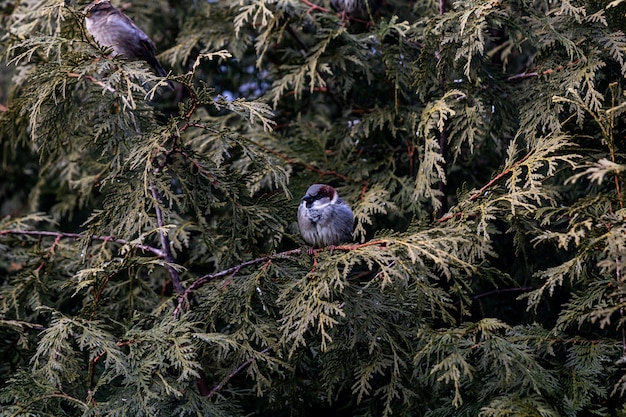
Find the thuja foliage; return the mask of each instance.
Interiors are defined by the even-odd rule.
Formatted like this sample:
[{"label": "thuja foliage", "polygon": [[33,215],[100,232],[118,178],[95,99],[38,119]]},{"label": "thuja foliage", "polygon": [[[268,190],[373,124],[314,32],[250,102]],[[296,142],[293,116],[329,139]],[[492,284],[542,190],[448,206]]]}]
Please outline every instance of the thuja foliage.
[{"label": "thuja foliage", "polygon": [[[2,159],[0,246],[0,416],[171,416],[270,415],[553,416],[624,415],[626,389],[625,282],[626,229],[624,225],[626,40],[623,2],[461,0],[454,2],[388,0],[358,16],[337,13],[327,1],[273,0],[169,2],[162,0],[114,2],[154,39],[174,90],[143,62],[130,62],[94,42],[84,30],[84,2],[53,0],[1,1],[3,87],[0,120]],[[298,233],[295,210],[309,184],[331,183],[355,211],[354,243],[308,250]]]}]

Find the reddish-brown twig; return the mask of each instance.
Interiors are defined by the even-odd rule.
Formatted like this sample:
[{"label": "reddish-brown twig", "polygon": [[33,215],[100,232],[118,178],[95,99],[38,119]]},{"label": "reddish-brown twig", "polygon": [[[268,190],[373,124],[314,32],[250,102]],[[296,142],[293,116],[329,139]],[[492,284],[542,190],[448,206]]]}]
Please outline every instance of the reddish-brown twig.
[{"label": "reddish-brown twig", "polygon": [[[473,193],[468,199],[468,201],[472,201],[484,194],[487,189],[504,177],[513,171],[514,168],[526,161],[530,155],[529,153],[513,164],[505,169],[493,178],[486,184],[478,190]],[[448,220],[454,217],[459,217],[462,213],[453,213],[451,214],[447,214],[437,219],[437,222],[443,222]]]},{"label": "reddish-brown twig", "polygon": [[[107,354],[106,350],[101,353],[92,359],[89,363],[89,368],[88,373],[89,377],[89,391],[91,392],[92,386],[93,388],[94,371],[96,363]],[[126,341],[120,342],[116,344],[119,348],[120,347],[128,345],[135,343],[134,339]],[[95,403],[95,399],[94,401],[91,397],[92,403],[96,404]]]},{"label": "reddish-brown twig", "polygon": [[210,274],[204,275],[198,278],[188,287],[184,291],[179,297],[177,306],[174,311],[174,317],[178,317],[187,301],[191,292],[199,288],[212,280],[229,275],[234,276],[243,268],[253,265],[261,263],[265,264],[273,259],[284,258],[301,253],[301,249],[297,248],[272,255],[261,257],[246,261],[230,268]]},{"label": "reddish-brown twig", "polygon": [[159,234],[161,243],[162,251],[164,255],[164,258],[167,263],[166,266],[175,290],[179,294],[183,294],[184,290],[180,281],[180,276],[177,270],[169,264],[173,264],[174,260],[170,245],[170,241],[168,235],[163,229],[164,225],[163,217],[161,208],[159,204],[160,196],[158,191],[155,186],[151,183],[150,188],[154,202],[154,206],[157,218],[157,222],[159,229]]},{"label": "reddish-brown twig", "polygon": [[301,2],[309,6],[309,10],[307,12],[309,13],[314,10],[318,10],[324,13],[330,13],[330,10],[327,9],[311,2],[307,0],[300,0],[303,1]]},{"label": "reddish-brown twig", "polygon": [[548,75],[579,63],[579,60],[576,60],[566,65],[561,65],[553,69],[548,69],[540,72],[536,71],[526,72],[510,76],[506,79],[509,81],[514,81],[516,80],[537,77],[541,75]]},{"label": "reddish-brown twig", "polygon": [[179,148],[178,148],[173,151],[178,153],[191,162],[193,166],[207,178],[216,187],[221,189],[221,185],[217,179],[209,172],[197,161],[185,151]]},{"label": "reddish-brown twig", "polygon": [[351,251],[365,247],[372,246],[379,246],[386,249],[387,241],[383,239],[377,239],[362,243],[352,244],[347,244],[329,247],[319,248],[314,248],[311,252],[312,255],[317,255],[317,254],[328,250],[332,252],[339,250],[340,251]]},{"label": "reddish-brown twig", "polygon": [[[81,239],[86,237],[85,235],[77,233],[56,232],[48,231],[22,230],[0,230],[0,235],[16,235],[39,236],[55,237],[57,239]],[[157,248],[141,244],[134,244],[127,240],[114,238],[110,236],[102,236],[92,235],[87,237],[92,240],[116,243],[123,245],[128,245],[134,248],[150,252],[161,258],[164,257],[164,253]]]},{"label": "reddish-brown twig", "polygon": [[469,200],[473,200],[477,198],[481,195],[483,195],[486,190],[502,178],[512,172],[514,168],[526,161],[530,155],[530,152],[509,167],[505,168],[501,173],[497,175],[493,178],[486,184],[477,191],[472,194],[469,198]]},{"label": "reddish-brown twig", "polygon": [[[196,279],[190,286],[186,288],[184,292],[178,299],[178,303],[173,313],[175,318],[181,314],[183,308],[187,303],[190,294],[207,283],[215,279],[227,276],[233,277],[242,269],[251,265],[262,264],[261,269],[264,270],[268,268],[271,262],[277,259],[285,258],[302,253],[302,248],[298,248],[286,251],[270,255],[261,257],[246,261],[242,263],[218,272],[204,275]],[[373,245],[384,247],[387,241],[380,239],[358,244],[349,244],[331,247],[333,251],[341,250],[345,251],[349,251]],[[329,250],[329,248],[320,248],[318,249],[313,249],[312,254],[315,255],[323,251]]]},{"label": "reddish-brown twig", "polygon": [[35,269],[36,273],[39,273],[47,263],[48,261],[51,257],[54,252],[54,250],[58,244],[61,238],[58,235],[52,245],[48,251],[43,257],[43,259],[39,266]]},{"label": "reddish-brown twig", "polygon": [[[206,397],[209,398],[219,392],[228,381],[238,374],[255,360],[255,358],[250,358],[243,363],[228,375],[221,381],[208,393]],[[259,353],[263,355],[273,349],[270,347],[268,347],[259,352]]]}]

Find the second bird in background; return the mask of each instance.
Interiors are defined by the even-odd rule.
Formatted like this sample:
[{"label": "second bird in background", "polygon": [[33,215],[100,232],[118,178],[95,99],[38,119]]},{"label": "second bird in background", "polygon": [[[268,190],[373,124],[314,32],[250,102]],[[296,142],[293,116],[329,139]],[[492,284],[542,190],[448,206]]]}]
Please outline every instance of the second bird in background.
[{"label": "second bird in background", "polygon": [[345,242],[351,242],[354,219],[353,212],[346,202],[341,199],[334,188],[325,184],[314,184],[309,187],[298,208],[298,222],[300,231],[305,241],[314,247],[333,246]]},{"label": "second bird in background", "polygon": [[95,0],[85,8],[86,16],[86,28],[89,33],[100,45],[113,48],[114,54],[123,56],[130,60],[143,60],[153,67],[158,76],[165,77],[167,73],[156,58],[156,48],[153,42],[130,18],[113,6],[109,0]]}]

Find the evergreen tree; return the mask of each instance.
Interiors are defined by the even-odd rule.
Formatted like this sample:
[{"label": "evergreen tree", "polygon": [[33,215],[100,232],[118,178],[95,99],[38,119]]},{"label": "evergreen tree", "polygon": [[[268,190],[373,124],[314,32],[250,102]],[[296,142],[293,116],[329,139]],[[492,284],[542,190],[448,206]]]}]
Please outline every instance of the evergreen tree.
[{"label": "evergreen tree", "polygon": [[[0,114],[2,169],[0,188],[0,416],[210,416],[231,415],[496,416],[626,415],[626,298],[626,234],[623,186],[626,170],[625,112],[626,38],[623,32],[626,3],[615,2],[460,0],[454,3],[386,0],[352,13],[332,9],[330,1],[262,0],[186,2],[148,1],[114,2],[153,39],[174,90],[145,63],[111,56],[111,48],[97,44],[85,31],[84,2],[51,0],[0,1],[3,67]],[[312,183],[332,184],[355,213],[354,242],[310,250],[299,235],[295,214],[301,197]]]}]

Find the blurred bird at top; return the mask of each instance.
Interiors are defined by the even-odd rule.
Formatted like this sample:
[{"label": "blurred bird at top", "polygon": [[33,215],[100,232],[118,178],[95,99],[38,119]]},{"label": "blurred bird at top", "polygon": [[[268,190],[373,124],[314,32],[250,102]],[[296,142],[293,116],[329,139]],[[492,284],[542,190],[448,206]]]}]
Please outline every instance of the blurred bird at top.
[{"label": "blurred bird at top", "polygon": [[109,0],[94,0],[85,8],[86,16],[86,29],[100,45],[113,48],[113,55],[121,55],[130,60],[142,60],[151,65],[159,76],[164,77],[167,73],[155,57],[156,47],[152,40],[127,16],[113,6]]}]

